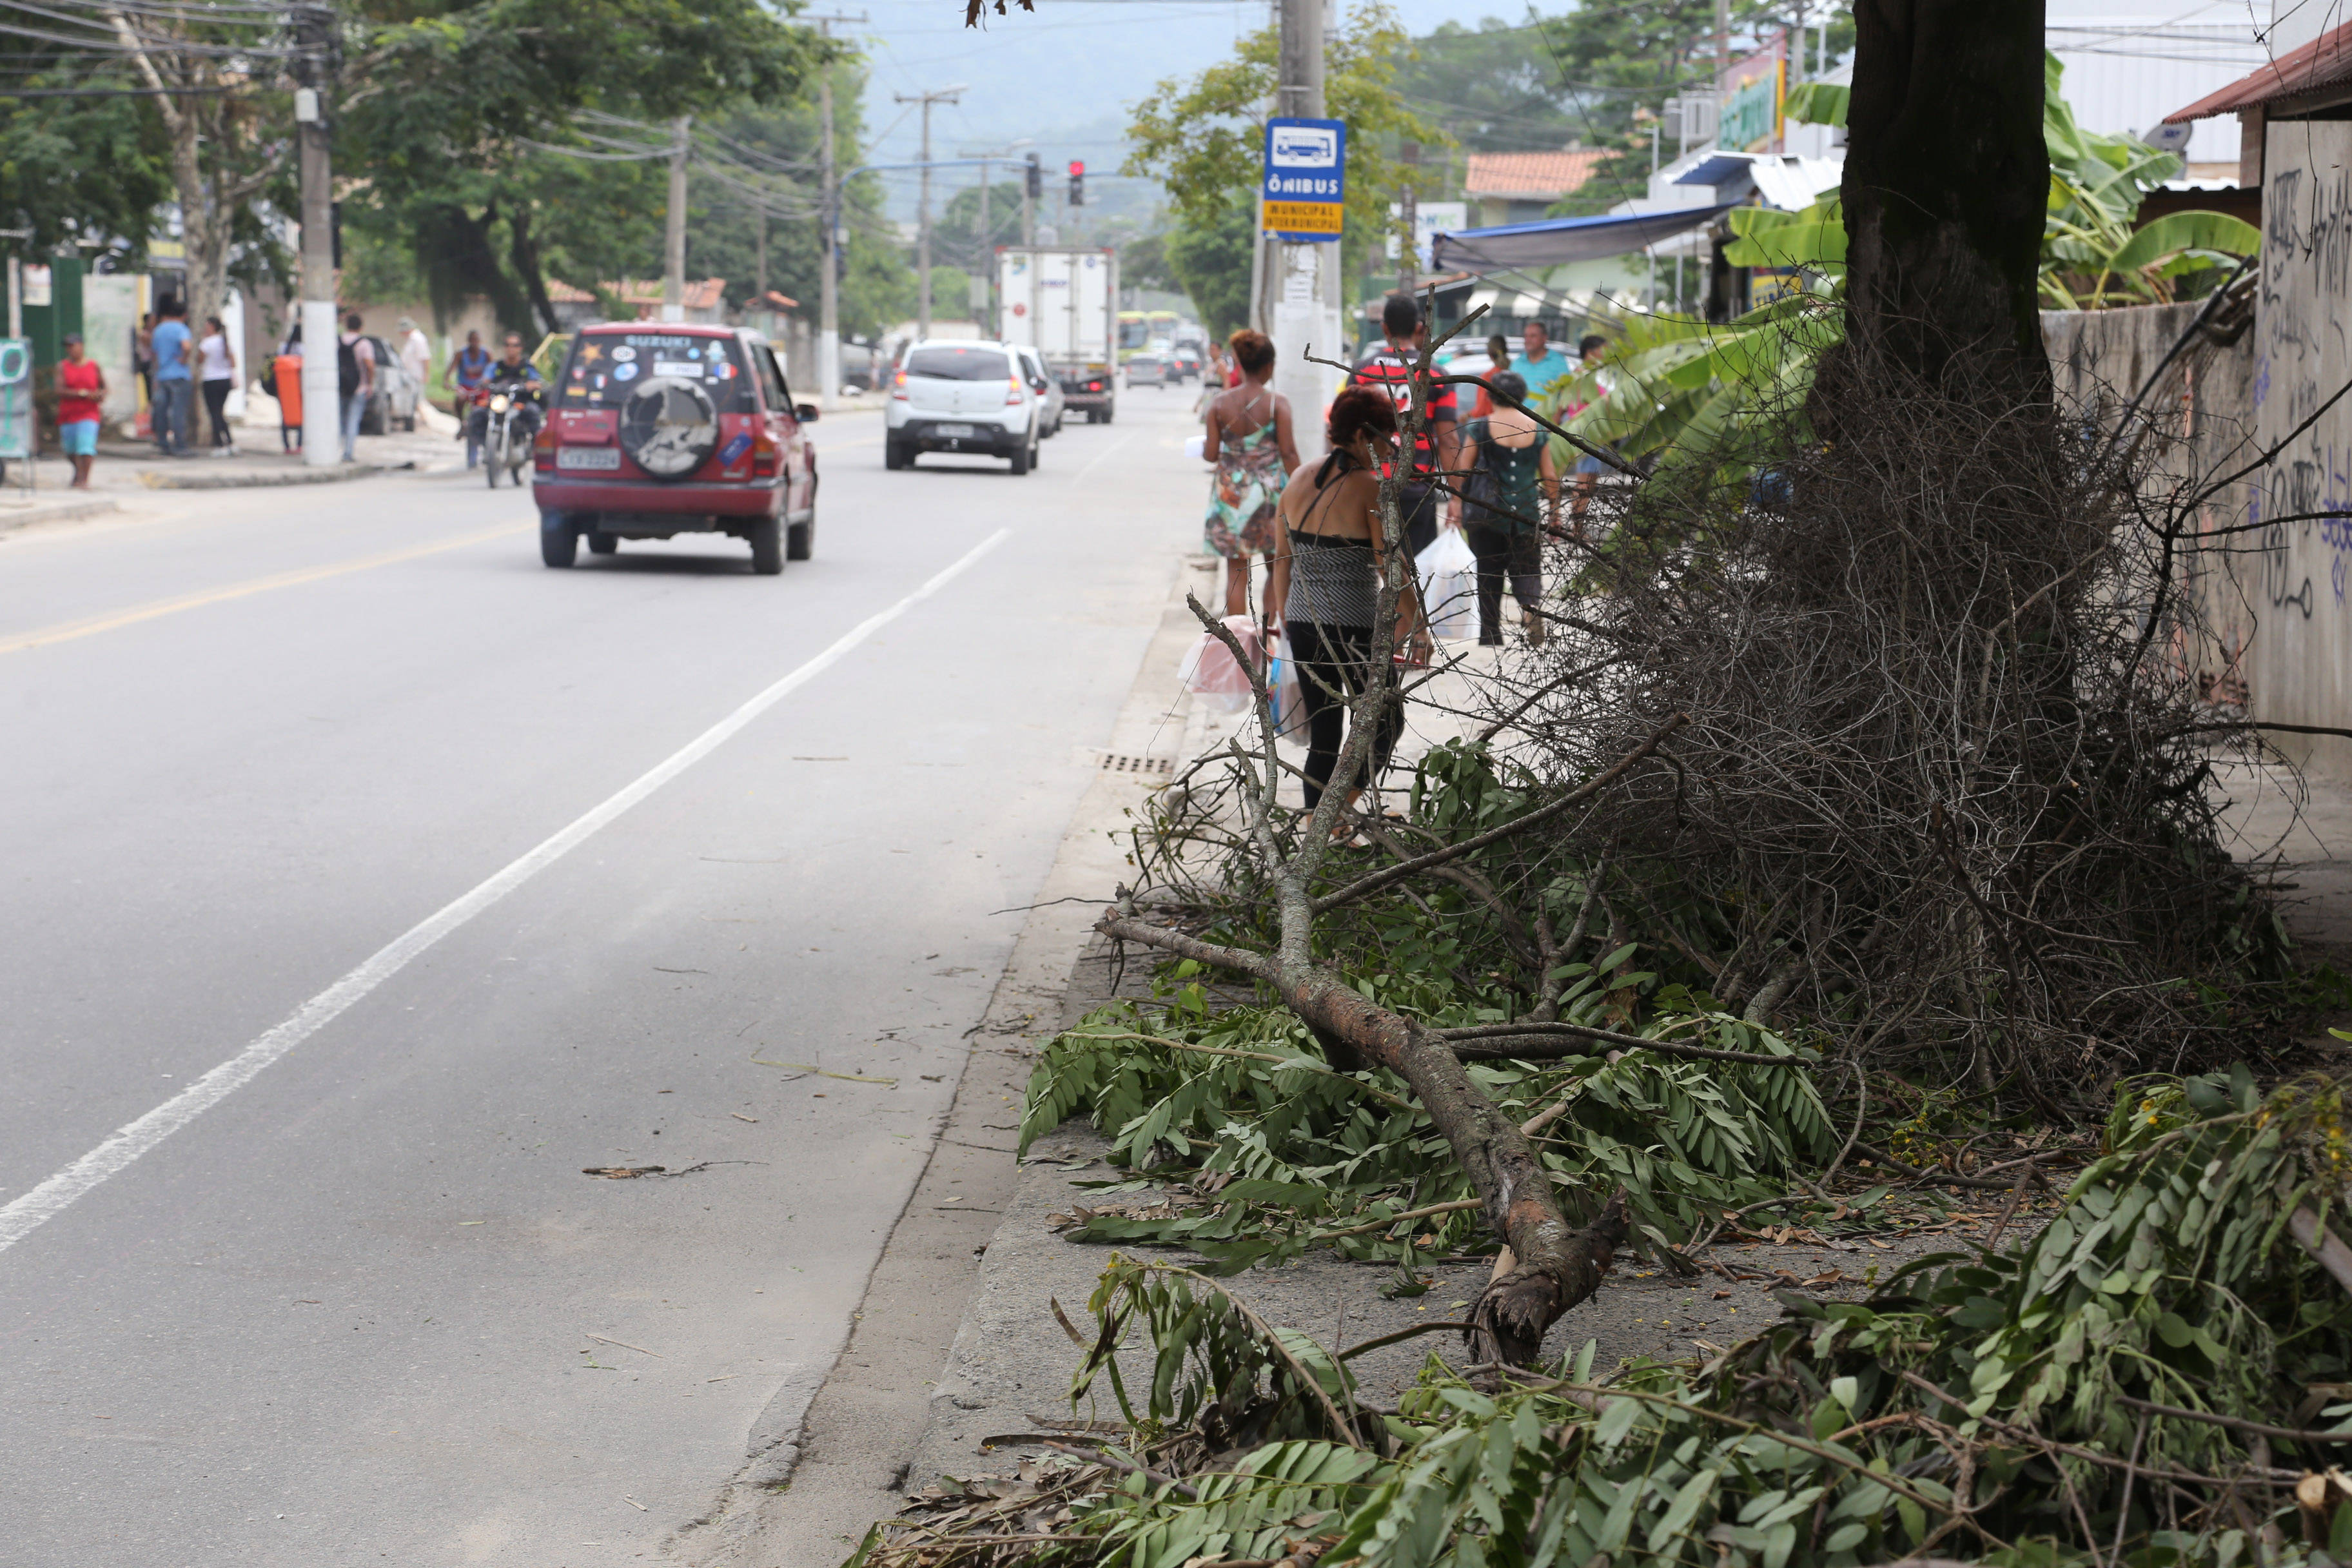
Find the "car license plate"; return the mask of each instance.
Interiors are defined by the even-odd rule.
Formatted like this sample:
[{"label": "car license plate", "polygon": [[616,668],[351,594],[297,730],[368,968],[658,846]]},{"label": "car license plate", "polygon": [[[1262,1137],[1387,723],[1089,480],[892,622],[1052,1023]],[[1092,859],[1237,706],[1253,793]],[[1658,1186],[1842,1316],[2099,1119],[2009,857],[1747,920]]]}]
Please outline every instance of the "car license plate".
[{"label": "car license plate", "polygon": [[975,436],[975,426],[964,424],[941,424],[934,426],[934,435],[943,438],[967,438]]},{"label": "car license plate", "polygon": [[557,468],[562,469],[618,471],[622,455],[617,448],[607,447],[566,447],[558,449]]}]

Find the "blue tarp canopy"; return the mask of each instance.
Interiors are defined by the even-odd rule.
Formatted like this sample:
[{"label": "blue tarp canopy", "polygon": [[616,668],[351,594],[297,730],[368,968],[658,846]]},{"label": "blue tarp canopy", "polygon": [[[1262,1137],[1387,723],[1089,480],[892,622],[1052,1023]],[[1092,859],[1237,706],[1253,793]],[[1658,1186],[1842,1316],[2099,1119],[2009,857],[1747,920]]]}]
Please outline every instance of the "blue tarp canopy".
[{"label": "blue tarp canopy", "polygon": [[1490,271],[1547,267],[1625,254],[1704,226],[1729,209],[1727,204],[1633,215],[1615,214],[1552,219],[1435,235],[1432,248],[1432,270]]}]

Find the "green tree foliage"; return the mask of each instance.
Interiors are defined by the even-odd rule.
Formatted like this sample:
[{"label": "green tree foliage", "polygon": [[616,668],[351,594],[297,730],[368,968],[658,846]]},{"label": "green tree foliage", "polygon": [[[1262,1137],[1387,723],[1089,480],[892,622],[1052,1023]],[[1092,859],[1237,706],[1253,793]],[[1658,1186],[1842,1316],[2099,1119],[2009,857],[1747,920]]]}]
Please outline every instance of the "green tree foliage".
[{"label": "green tree foliage", "polygon": [[[1102,1462],[927,1494],[902,1521],[869,1532],[853,1568],[898,1568],[1025,1542],[1051,1518],[1050,1544],[1023,1546],[1025,1563],[1177,1568],[1185,1562],[1308,1556],[1370,1568],[1832,1568],[1931,1558],[2031,1568],[2121,1563],[2199,1568],[2338,1563],[2352,1547],[2352,1492],[2330,1468],[2352,1436],[2352,1300],[2323,1258],[2336,1253],[2352,1159],[2345,1086],[2315,1080],[2262,1093],[2245,1069],[2124,1086],[2096,1157],[2045,1226],[2011,1231],[2008,1248],[1916,1258],[1857,1302],[1776,1290],[1786,1316],[1709,1360],[1596,1368],[1592,1341],[1526,1377],[1469,1379],[1434,1355],[1391,1413],[1358,1399],[1345,1351],[1264,1322],[1237,1291],[1192,1269],[1113,1255],[1090,1305],[1097,1329],[1073,1386],[1079,1398],[1107,1380],[1128,1428]],[[1131,1337],[1149,1342],[1149,1388],[1124,1382],[1111,1350]]]},{"label": "green tree foliage", "polygon": [[[761,225],[767,226],[767,288],[799,301],[803,316],[814,321],[818,312],[823,263],[820,177],[821,129],[814,89],[773,102],[740,108],[708,125],[714,167],[698,169],[689,182],[688,273],[726,278],[730,302],[740,305],[758,293]],[[845,261],[838,296],[842,331],[853,338],[872,335],[914,312],[914,276],[905,247],[881,213],[879,180],[866,174],[849,181],[843,191]],[[863,141],[861,68],[838,65],[833,68],[836,156],[840,167],[855,167]],[[626,262],[614,265],[633,275],[651,275],[661,267],[662,197],[655,196]]]},{"label": "green tree foliage", "polygon": [[1218,206],[1205,221],[1188,216],[1181,217],[1165,240],[1166,271],[1192,301],[1205,327],[1220,340],[1248,322],[1252,243],[1255,229],[1255,206],[1249,192],[1243,192]]},{"label": "green tree foliage", "polygon": [[[24,244],[31,254],[49,253],[89,240],[79,252],[87,259],[109,258],[126,268],[142,263],[157,208],[171,199],[170,148],[152,104],[138,97],[7,97],[0,102],[0,224],[30,232]],[[135,85],[121,65],[92,69],[86,58],[60,45],[19,37],[10,40],[20,62],[10,81],[27,89],[131,88]]]},{"label": "green tree foliage", "polygon": [[345,96],[336,122],[338,171],[354,178],[360,195],[345,203],[346,220],[369,226],[378,240],[408,243],[437,310],[447,311],[467,294],[488,295],[505,321],[553,323],[545,284],[559,258],[568,270],[601,271],[602,253],[644,256],[642,224],[659,226],[658,168],[644,163],[589,162],[546,153],[530,144],[572,142],[576,113],[593,110],[660,123],[679,113],[719,114],[739,104],[793,100],[831,47],[812,30],[794,26],[753,0],[480,0],[469,5],[376,1],[352,22],[355,89]]},{"label": "green tree foliage", "polygon": [[[1122,172],[1161,180],[1181,227],[1205,243],[1231,224],[1231,211],[1239,206],[1244,223],[1255,222],[1255,195],[1262,170],[1263,122],[1277,80],[1278,37],[1271,26],[1242,39],[1234,57],[1187,79],[1164,79],[1134,110],[1129,130],[1130,150]],[[1391,227],[1386,209],[1403,174],[1393,150],[1400,140],[1443,146],[1444,132],[1408,106],[1396,89],[1398,70],[1410,44],[1393,13],[1378,0],[1361,0],[1326,41],[1326,112],[1349,126],[1345,267],[1359,270],[1368,247],[1383,242]],[[1213,314],[1207,303],[1193,296],[1206,321]]]},{"label": "green tree foliage", "polygon": [[1415,41],[1397,68],[1395,86],[1405,102],[1440,126],[1452,140],[1469,152],[1554,151],[1588,132],[1576,103],[1559,90],[1558,67],[1546,49],[1538,25],[1507,23],[1489,17],[1474,28],[1450,21]]}]

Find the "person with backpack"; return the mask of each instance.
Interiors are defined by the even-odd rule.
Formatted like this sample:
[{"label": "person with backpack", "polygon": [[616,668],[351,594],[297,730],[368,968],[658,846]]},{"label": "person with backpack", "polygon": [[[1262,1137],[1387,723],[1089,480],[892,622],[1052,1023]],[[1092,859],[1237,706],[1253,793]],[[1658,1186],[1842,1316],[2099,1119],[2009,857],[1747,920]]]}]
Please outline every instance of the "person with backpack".
[{"label": "person with backpack", "polygon": [[364,318],[355,310],[344,315],[344,331],[340,335],[338,352],[338,383],[341,404],[343,462],[356,462],[355,443],[374,384],[374,354],[373,342],[361,334]]},{"label": "person with backpack", "polygon": [[1467,421],[1461,433],[1470,460],[1464,509],[1465,535],[1476,562],[1480,646],[1501,646],[1501,598],[1506,576],[1521,610],[1527,638],[1531,647],[1543,643],[1545,629],[1541,610],[1541,541],[1549,512],[1557,507],[1560,481],[1545,433],[1523,409],[1528,382],[1517,373],[1505,371],[1490,376],[1496,407],[1489,416]]}]

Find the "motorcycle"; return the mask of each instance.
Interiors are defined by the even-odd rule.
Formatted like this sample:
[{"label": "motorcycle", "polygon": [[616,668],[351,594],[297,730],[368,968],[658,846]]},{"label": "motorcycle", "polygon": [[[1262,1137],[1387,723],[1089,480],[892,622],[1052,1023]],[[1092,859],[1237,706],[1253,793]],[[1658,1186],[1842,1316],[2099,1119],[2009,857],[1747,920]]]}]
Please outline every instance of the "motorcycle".
[{"label": "motorcycle", "polygon": [[525,414],[537,415],[537,396],[529,386],[487,384],[473,391],[471,418],[481,420],[481,444],[488,485],[494,489],[499,486],[501,470],[507,472],[509,483],[520,489],[524,470],[532,458],[532,438],[538,420]]}]

